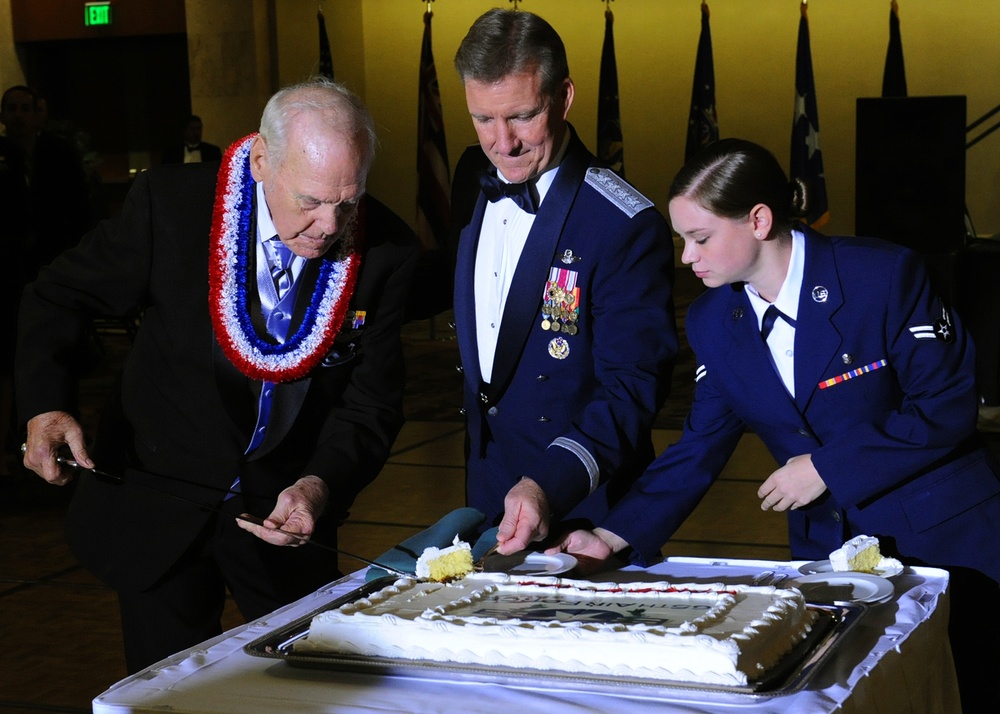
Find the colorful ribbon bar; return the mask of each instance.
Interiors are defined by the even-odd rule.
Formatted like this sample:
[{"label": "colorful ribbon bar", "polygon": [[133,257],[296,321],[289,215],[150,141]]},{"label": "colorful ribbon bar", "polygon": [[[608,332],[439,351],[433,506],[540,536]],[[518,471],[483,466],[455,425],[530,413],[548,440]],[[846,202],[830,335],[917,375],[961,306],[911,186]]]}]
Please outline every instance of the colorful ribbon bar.
[{"label": "colorful ribbon bar", "polygon": [[883,359],[867,365],[826,380],[819,383],[819,388],[822,389],[835,385],[861,375],[878,369],[888,365],[887,360]]}]

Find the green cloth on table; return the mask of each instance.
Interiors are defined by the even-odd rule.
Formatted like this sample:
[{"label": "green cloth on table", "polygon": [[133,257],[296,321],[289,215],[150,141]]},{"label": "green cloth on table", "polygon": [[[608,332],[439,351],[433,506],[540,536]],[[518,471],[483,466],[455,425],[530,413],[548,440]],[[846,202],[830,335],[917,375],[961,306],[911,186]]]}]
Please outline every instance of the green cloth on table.
[{"label": "green cloth on table", "polygon": [[474,563],[479,561],[497,542],[497,537],[498,527],[494,527],[487,530],[481,535],[476,543],[472,547],[472,555]]},{"label": "green cloth on table", "polygon": [[[426,548],[431,547],[445,548],[452,545],[456,536],[467,542],[475,537],[478,528],[485,518],[483,513],[474,508],[464,507],[452,511],[430,527],[410,537],[374,560],[376,562],[406,573],[414,573],[417,560]],[[371,566],[366,575],[366,582],[391,574],[385,570]]]}]

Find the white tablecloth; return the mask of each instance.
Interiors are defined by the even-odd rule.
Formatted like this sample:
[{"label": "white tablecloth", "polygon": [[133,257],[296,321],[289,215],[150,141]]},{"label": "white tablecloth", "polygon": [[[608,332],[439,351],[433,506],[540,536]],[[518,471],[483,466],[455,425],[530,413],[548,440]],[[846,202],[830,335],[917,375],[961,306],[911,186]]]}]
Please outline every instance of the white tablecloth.
[{"label": "white tablecloth", "polygon": [[[364,583],[362,570],[268,616],[166,659],[118,683],[93,701],[95,714],[162,712],[201,714],[372,712],[516,712],[520,714],[563,712],[835,712],[872,714],[928,712],[950,714],[961,710],[953,662],[947,636],[948,604],[948,573],[934,568],[910,568],[892,579],[896,592],[892,601],[871,607],[839,643],[835,653],[809,678],[804,688],[779,696],[682,689],[656,691],[656,696],[637,691],[595,692],[528,683],[505,684],[375,675],[306,669],[245,653],[245,645],[318,609]],[[646,571],[672,582],[745,582],[764,569],[796,575],[800,563],[684,558],[672,558]]]}]

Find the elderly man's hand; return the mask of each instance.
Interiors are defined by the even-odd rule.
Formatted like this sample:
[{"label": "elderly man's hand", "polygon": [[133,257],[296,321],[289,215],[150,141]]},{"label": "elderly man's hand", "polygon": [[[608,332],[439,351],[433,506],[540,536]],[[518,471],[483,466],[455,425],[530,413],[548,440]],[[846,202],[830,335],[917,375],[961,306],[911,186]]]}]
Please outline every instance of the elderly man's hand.
[{"label": "elderly man's hand", "polygon": [[[279,494],[275,508],[263,522],[263,527],[237,518],[237,525],[271,544],[297,546],[302,544],[312,535],[317,520],[326,508],[329,494],[328,488],[322,480],[315,476],[305,476]],[[296,538],[288,533],[300,536]],[[273,529],[281,529],[283,533]]]},{"label": "elderly man's hand", "polygon": [[78,421],[69,413],[61,411],[53,411],[40,414],[27,421],[27,438],[23,448],[23,465],[33,471],[50,483],[62,486],[73,480],[73,470],[56,462],[59,451],[63,446],[68,446],[74,460],[82,466],[93,469],[94,465],[87,452],[82,428]]},{"label": "elderly man's hand", "polygon": [[505,512],[497,533],[498,553],[506,555],[526,549],[530,542],[543,540],[548,534],[550,513],[546,495],[534,480],[524,477],[510,490],[505,498]]}]

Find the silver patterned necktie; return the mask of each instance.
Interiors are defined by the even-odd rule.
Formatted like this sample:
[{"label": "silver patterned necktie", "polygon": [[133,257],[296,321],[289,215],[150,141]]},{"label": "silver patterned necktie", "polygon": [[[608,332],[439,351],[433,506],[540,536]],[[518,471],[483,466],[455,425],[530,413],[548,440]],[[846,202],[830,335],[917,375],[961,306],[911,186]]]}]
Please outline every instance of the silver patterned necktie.
[{"label": "silver patterned necktie", "polygon": [[276,236],[269,241],[272,248],[275,260],[270,270],[272,279],[276,288],[279,300],[282,298],[291,286],[292,282],[292,276],[291,265],[294,258],[292,251]]}]

